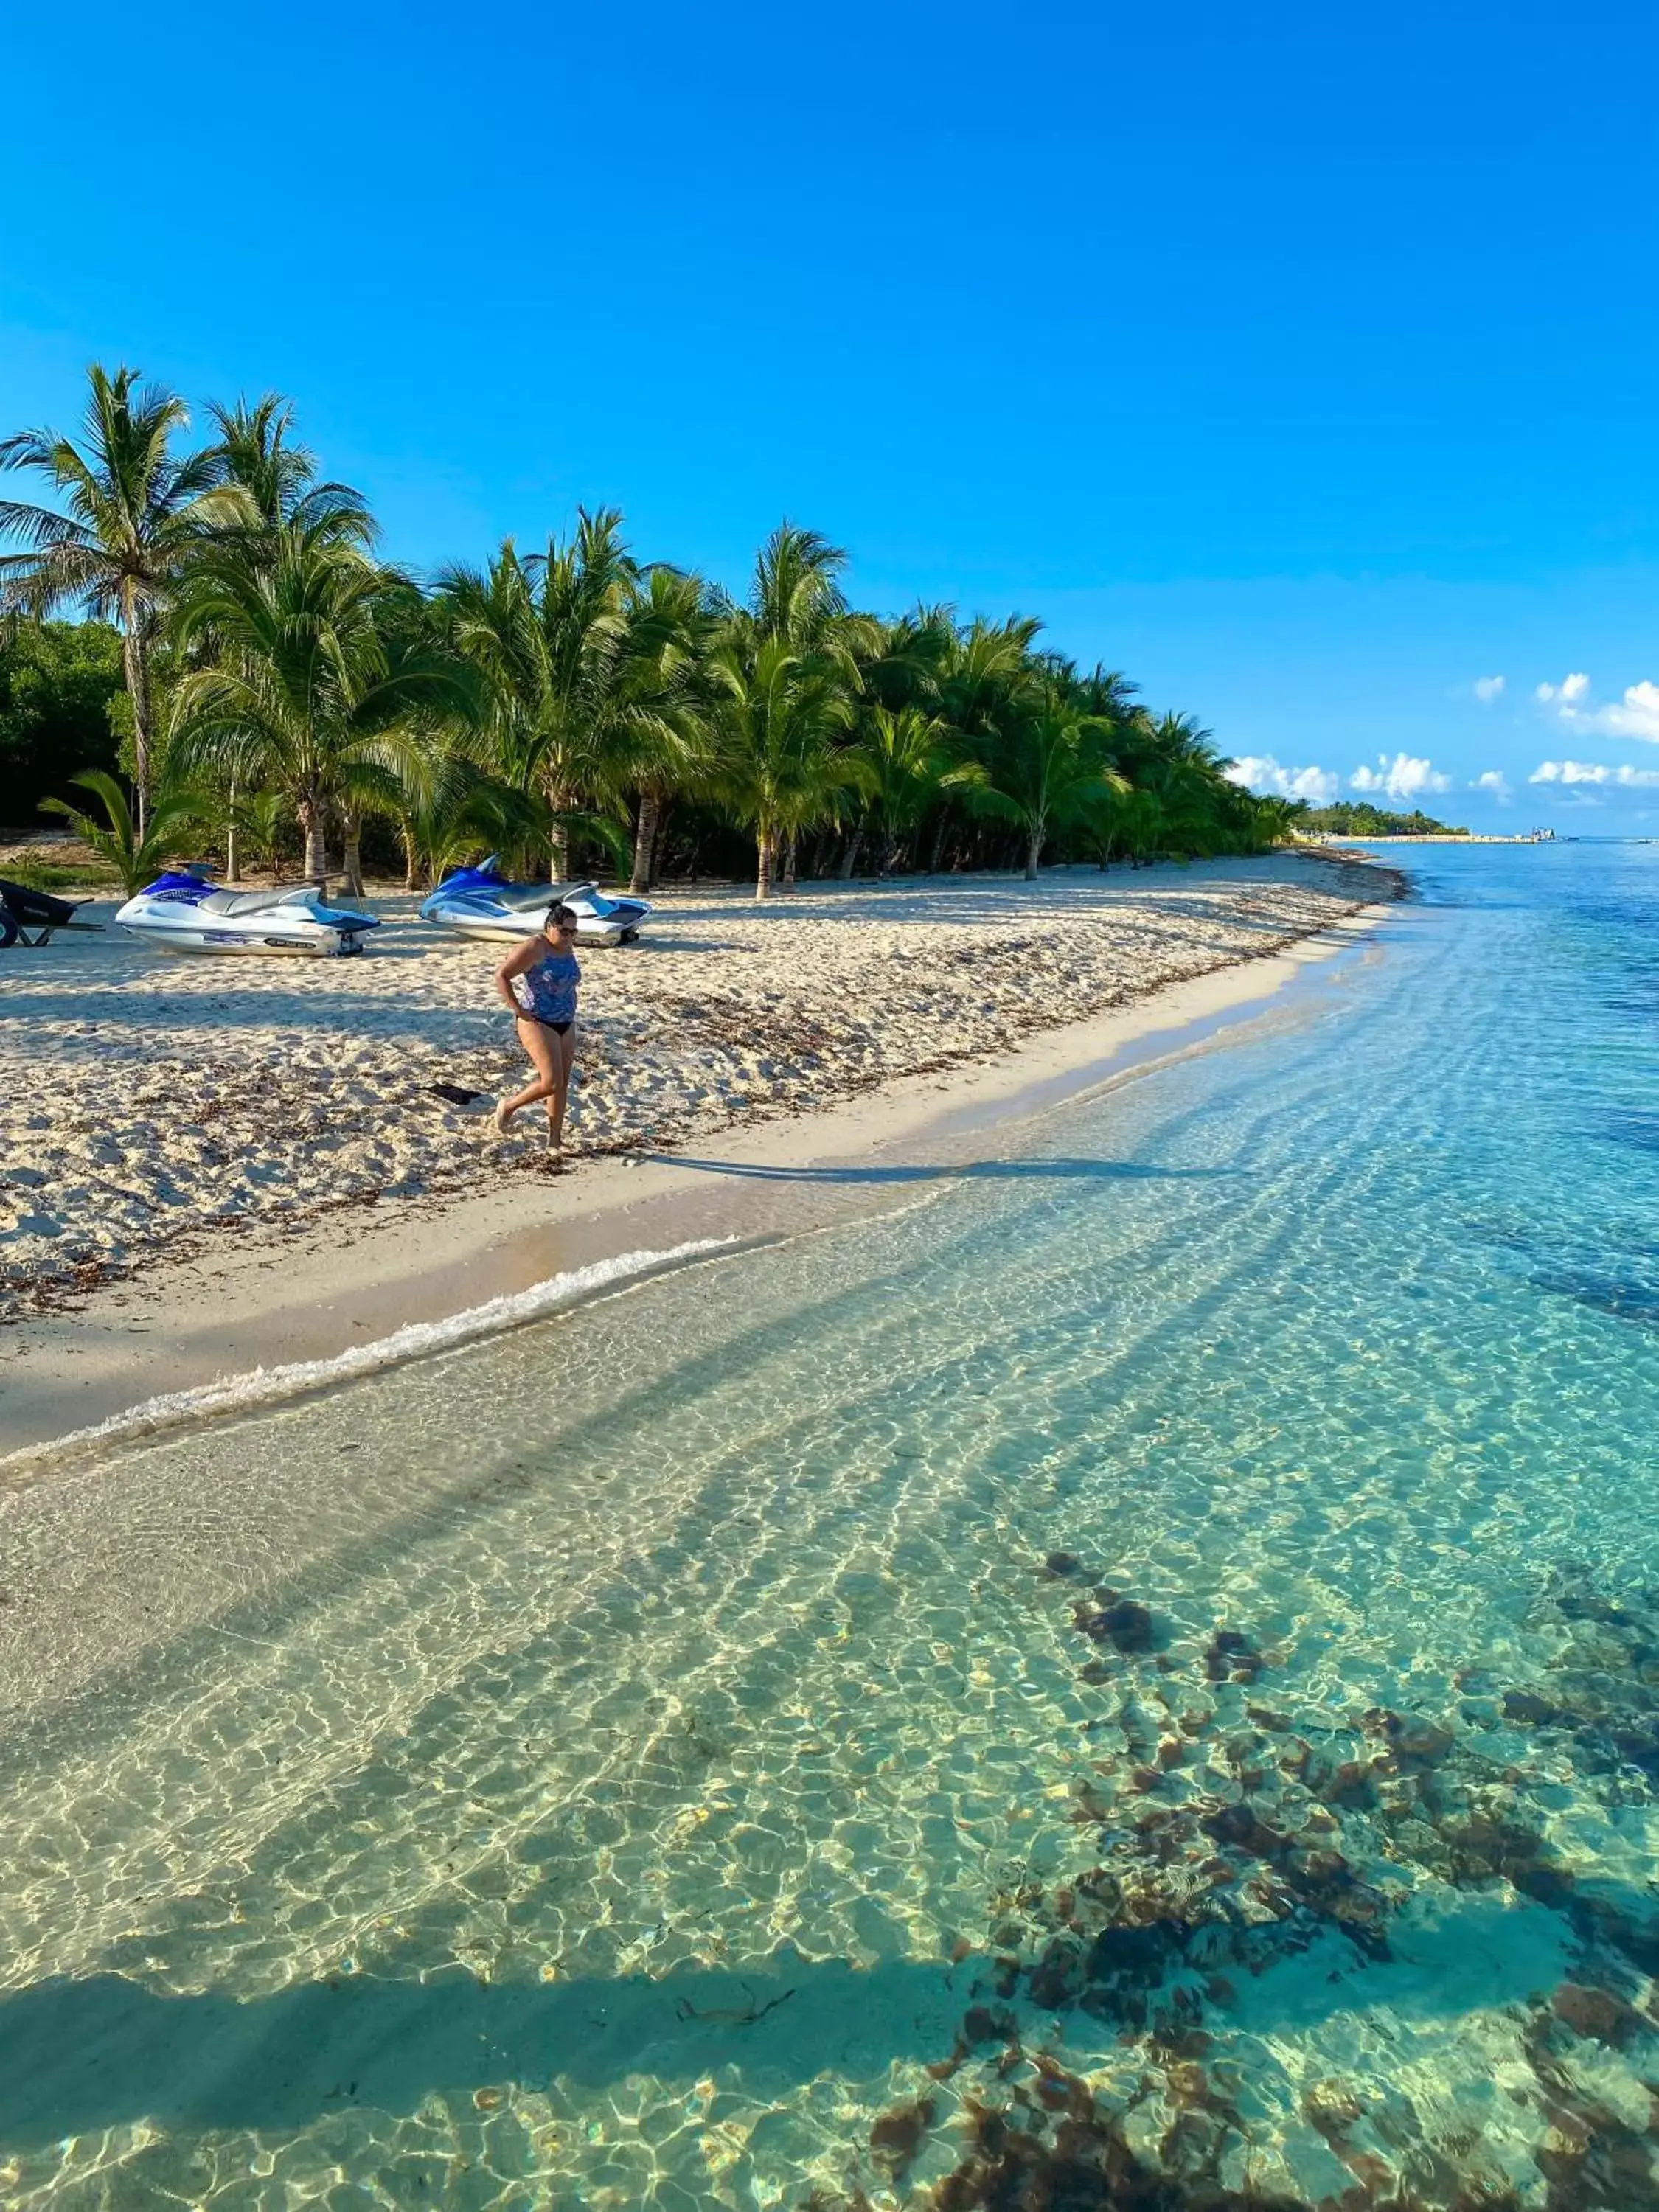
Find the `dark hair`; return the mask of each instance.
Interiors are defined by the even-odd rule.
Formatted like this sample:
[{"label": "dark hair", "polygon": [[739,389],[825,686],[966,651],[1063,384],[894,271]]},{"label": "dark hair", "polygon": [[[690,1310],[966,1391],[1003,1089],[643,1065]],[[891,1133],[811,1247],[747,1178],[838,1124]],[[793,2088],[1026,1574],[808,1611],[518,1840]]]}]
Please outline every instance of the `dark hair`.
[{"label": "dark hair", "polygon": [[572,908],[562,902],[551,905],[544,918],[543,927],[544,933],[548,928],[568,927],[573,929],[576,928],[578,918]]}]

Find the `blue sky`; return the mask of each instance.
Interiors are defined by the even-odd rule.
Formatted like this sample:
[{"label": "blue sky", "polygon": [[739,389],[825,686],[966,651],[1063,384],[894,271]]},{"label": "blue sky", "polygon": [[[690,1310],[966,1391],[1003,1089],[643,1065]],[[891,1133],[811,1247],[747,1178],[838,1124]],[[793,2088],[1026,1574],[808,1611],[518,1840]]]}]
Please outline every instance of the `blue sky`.
[{"label": "blue sky", "polygon": [[785,514],[848,546],[861,601],[1039,613],[1066,651],[1129,670],[1154,704],[1194,709],[1261,780],[1312,771],[1346,791],[1356,774],[1459,820],[1607,830],[1658,817],[1659,684],[1659,304],[1651,96],[1659,20],[1638,6],[1420,5],[882,7],[568,11],[530,5],[161,6],[143,16],[95,1],[9,23],[0,112],[12,189],[0,258],[0,427],[72,421],[85,362],[125,358],[194,397],[283,389],[329,465],[374,499],[392,555],[422,567],[563,528],[577,500],[622,505],[635,548],[738,580],[755,544]]}]

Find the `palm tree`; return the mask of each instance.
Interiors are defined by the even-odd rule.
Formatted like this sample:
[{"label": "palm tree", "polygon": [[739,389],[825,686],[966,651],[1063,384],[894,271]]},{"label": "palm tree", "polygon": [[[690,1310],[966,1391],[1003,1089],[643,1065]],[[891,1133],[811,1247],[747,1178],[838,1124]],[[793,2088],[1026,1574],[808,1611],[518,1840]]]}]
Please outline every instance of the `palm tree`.
[{"label": "palm tree", "polygon": [[1138,686],[1121,672],[1109,671],[1098,662],[1087,676],[1073,677],[1077,700],[1087,714],[1118,724],[1127,725],[1139,711],[1133,703]]},{"label": "palm tree", "polygon": [[281,792],[256,791],[244,793],[230,802],[234,812],[228,833],[247,844],[255,866],[276,877],[293,823],[292,809]]},{"label": "palm tree", "polygon": [[217,466],[203,453],[176,453],[173,441],[189,423],[183,401],[160,386],[140,384],[137,373],[123,365],[112,375],[95,364],[88,372],[90,394],[80,442],[52,429],[32,429],[0,441],[0,469],[29,469],[46,477],[64,501],[68,513],[24,502],[0,501],[0,532],[24,539],[26,550],[0,556],[0,611],[21,609],[41,619],[58,609],[76,605],[118,624],[122,634],[125,681],[132,715],[137,831],[142,836],[149,805],[154,730],[149,659],[159,617],[186,555],[216,514]]},{"label": "palm tree", "polygon": [[997,625],[977,618],[955,638],[940,674],[941,711],[949,726],[967,741],[993,739],[1016,709],[1031,679],[1034,643],[1042,626],[1036,618],[1015,616]]},{"label": "palm tree", "polygon": [[1248,802],[1254,841],[1264,850],[1280,843],[1291,842],[1301,830],[1310,809],[1308,800],[1251,793],[1240,790],[1240,797]]},{"label": "palm tree", "polygon": [[155,796],[147,823],[138,823],[118,781],[104,770],[88,770],[70,779],[101,799],[106,817],[104,823],[60,799],[50,796],[40,802],[42,810],[60,815],[119,878],[129,897],[156,876],[170,858],[175,857],[193,841],[187,833],[200,821],[204,809],[197,795],[183,790],[164,791]]},{"label": "palm tree", "polygon": [[[939,776],[950,763],[945,726],[939,718],[941,675],[957,645],[954,616],[949,607],[919,605],[909,612],[890,621],[870,620],[870,636],[860,641],[856,687],[860,701],[858,740],[869,762],[878,793],[873,809],[854,823],[842,853],[840,872],[844,880],[854,876],[865,838],[878,822],[882,824],[884,873],[896,863],[898,837],[915,826],[937,790]],[[907,745],[921,744],[915,764],[927,788],[911,791],[908,773],[900,774],[907,793],[902,799],[894,777]],[[875,709],[900,719],[902,727],[874,720]],[[917,734],[924,725],[933,731],[933,739],[924,744]]]},{"label": "palm tree", "polygon": [[873,623],[874,640],[860,661],[860,690],[876,702],[896,712],[908,705],[935,712],[941,704],[943,679],[958,652],[959,636],[952,608],[921,604],[896,619]]},{"label": "palm tree", "polygon": [[[848,556],[821,536],[784,521],[759,549],[744,601],[718,592],[712,596],[720,640],[708,661],[719,701],[713,713],[728,794],[733,732],[744,722],[750,735],[737,741],[737,754],[750,763],[739,780],[746,795],[734,805],[757,839],[757,897],[769,896],[781,858],[787,885],[793,885],[797,838],[808,822],[836,819],[866,776],[863,766],[831,758],[846,737],[863,683],[863,665],[880,652],[884,627],[876,618],[851,610],[840,581]],[[750,780],[754,764],[769,761],[757,783]]]},{"label": "palm tree", "polygon": [[741,606],[725,598],[718,606],[727,624],[746,635],[752,647],[767,640],[782,644],[802,659],[825,660],[839,666],[850,690],[860,688],[859,660],[878,649],[881,627],[874,617],[853,612],[839,581],[848,556],[818,534],[784,521],[758,551],[746,602]]},{"label": "palm tree", "polygon": [[638,799],[629,889],[637,893],[650,890],[664,822],[673,794],[697,789],[706,779],[711,755],[704,660],[715,629],[708,586],[696,575],[658,564],[629,586],[627,597],[628,634],[620,659],[620,764]]},{"label": "palm tree", "polygon": [[1158,799],[1165,841],[1170,848],[1187,854],[1210,855],[1234,842],[1227,819],[1229,787],[1222,773],[1223,763],[1209,731],[1201,727],[1194,715],[1167,713],[1149,726],[1149,757],[1138,769],[1134,780]]},{"label": "palm tree", "polygon": [[733,815],[754,831],[757,846],[757,901],[770,896],[781,848],[807,825],[834,815],[850,793],[863,787],[866,772],[856,755],[842,742],[853,713],[846,692],[826,669],[793,652],[781,636],[752,641],[728,635],[708,655],[714,788]]},{"label": "palm tree", "polygon": [[870,708],[860,717],[860,750],[868,769],[871,816],[879,823],[882,839],[880,868],[883,876],[890,873],[905,836],[916,827],[938,795],[952,763],[941,720],[911,704],[895,712],[882,706]]},{"label": "palm tree", "polygon": [[210,635],[223,659],[181,679],[174,701],[173,742],[185,765],[234,760],[250,781],[285,793],[304,833],[306,874],[320,878],[325,871],[325,832],[331,809],[345,806],[349,822],[368,804],[398,809],[398,765],[408,756],[422,717],[467,713],[471,700],[465,673],[420,617],[419,595],[398,573],[379,567],[323,520],[289,522],[256,540],[234,533],[202,545],[179,590],[175,622],[183,645]]},{"label": "palm tree", "polygon": [[492,767],[505,781],[543,793],[550,811],[551,880],[568,873],[570,832],[579,829],[612,842],[623,793],[642,731],[657,724],[656,708],[635,694],[632,645],[638,624],[641,573],[622,539],[619,512],[579,510],[576,532],[568,544],[551,541],[545,555],[521,559],[510,539],[484,572],[453,568],[440,579],[441,617],[455,649],[477,670],[483,689],[483,732]]},{"label": "palm tree", "polygon": [[365,500],[354,488],[337,482],[319,480],[315,453],[293,440],[293,404],[277,393],[267,393],[252,405],[241,398],[231,407],[211,402],[208,410],[219,435],[203,457],[215,470],[217,482],[241,498],[218,501],[221,527],[237,522],[245,529],[273,531],[288,523],[326,526],[368,550],[378,534]]},{"label": "palm tree", "polygon": [[1036,880],[1042,848],[1052,829],[1083,822],[1103,800],[1129,786],[1104,749],[1115,726],[1104,717],[1086,714],[1076,701],[1071,671],[1059,663],[1043,678],[1013,695],[978,757],[944,777],[946,787],[960,788],[974,810],[1016,823],[1024,834],[1026,879]]},{"label": "palm tree", "polygon": [[496,781],[460,753],[445,750],[441,744],[428,750],[419,747],[398,768],[399,801],[398,817],[406,855],[405,890],[440,881],[445,873],[489,849],[516,853],[546,837],[545,810],[536,796]]},{"label": "palm tree", "polygon": [[1165,847],[1166,823],[1163,804],[1155,791],[1137,787],[1121,795],[1119,803],[1110,810],[1111,831],[1108,844],[1119,843],[1137,867],[1158,854]]},{"label": "palm tree", "polygon": [[[276,533],[286,524],[300,524],[369,550],[378,532],[362,495],[342,483],[319,481],[317,458],[310,448],[295,441],[293,405],[279,395],[269,392],[252,404],[240,398],[233,407],[210,402],[208,411],[219,435],[204,456],[214,469],[221,489],[216,501],[216,520],[222,532],[234,530],[247,540],[252,557],[270,550]],[[241,813],[238,805],[239,766],[233,754],[228,762],[228,786],[224,817],[227,880],[239,882]],[[221,657],[212,635],[204,629],[195,640],[196,657],[204,665]],[[355,840],[349,838],[345,868],[354,888],[361,889],[361,869],[355,860]]]}]

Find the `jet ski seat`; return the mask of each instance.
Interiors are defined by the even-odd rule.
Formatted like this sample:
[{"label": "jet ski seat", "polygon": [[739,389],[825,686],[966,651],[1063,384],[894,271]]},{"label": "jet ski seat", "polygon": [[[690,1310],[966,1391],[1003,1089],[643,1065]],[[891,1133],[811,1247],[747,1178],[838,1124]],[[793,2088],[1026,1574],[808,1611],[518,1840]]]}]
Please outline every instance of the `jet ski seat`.
[{"label": "jet ski seat", "polygon": [[249,914],[267,910],[291,899],[307,887],[303,885],[289,885],[284,888],[236,891],[222,889],[213,890],[197,902],[198,910],[225,915]]},{"label": "jet ski seat", "polygon": [[582,884],[551,884],[521,887],[505,887],[496,895],[501,906],[510,911],[529,912],[540,908],[550,908],[565,898],[580,896],[592,887]]}]

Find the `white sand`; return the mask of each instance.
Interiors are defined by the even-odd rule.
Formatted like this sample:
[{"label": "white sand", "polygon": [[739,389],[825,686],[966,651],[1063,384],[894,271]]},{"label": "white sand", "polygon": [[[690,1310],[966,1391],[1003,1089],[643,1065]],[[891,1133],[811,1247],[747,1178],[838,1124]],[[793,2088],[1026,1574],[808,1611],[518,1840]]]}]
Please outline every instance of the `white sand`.
[{"label": "white sand", "polygon": [[[484,1111],[447,1107],[427,1088],[440,1079],[495,1096],[527,1074],[491,985],[501,949],[444,939],[393,899],[370,954],[357,961],[159,957],[115,929],[0,957],[0,1316],[41,1311],[138,1263],[200,1249],[204,1231],[307,1224],[329,1212],[491,1185],[546,1170],[539,1109],[526,1113],[503,1144]],[[1361,863],[1285,857],[1136,872],[1055,872],[1034,886],[1001,878],[811,888],[760,908],[738,893],[667,899],[638,948],[585,951],[578,1064],[567,1139],[576,1159],[637,1146],[670,1146],[928,1069],[986,1060],[1023,1037],[1119,1006],[1170,982],[1279,951],[1387,893],[1389,880]]]}]

